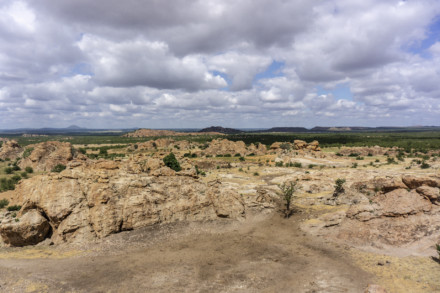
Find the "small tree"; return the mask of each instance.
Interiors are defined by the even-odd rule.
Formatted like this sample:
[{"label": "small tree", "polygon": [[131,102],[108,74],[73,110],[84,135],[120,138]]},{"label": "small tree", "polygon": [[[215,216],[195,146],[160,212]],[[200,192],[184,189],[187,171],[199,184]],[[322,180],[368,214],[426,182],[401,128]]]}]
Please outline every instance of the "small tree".
[{"label": "small tree", "polygon": [[172,152],[171,153],[163,158],[163,162],[164,162],[166,166],[172,169],[177,172],[181,170],[181,169],[180,165],[175,156]]},{"label": "small tree", "polygon": [[288,218],[290,217],[292,213],[291,208],[290,208],[294,193],[297,189],[297,181],[293,182],[291,181],[287,183],[285,181],[283,184],[279,185],[281,192],[280,194],[282,198],[285,202],[285,217]]},{"label": "small tree", "polygon": [[346,181],[347,180],[339,178],[335,180],[335,184],[334,188],[335,188],[333,195],[334,196],[336,197],[337,196],[345,191],[344,186],[343,186]]}]

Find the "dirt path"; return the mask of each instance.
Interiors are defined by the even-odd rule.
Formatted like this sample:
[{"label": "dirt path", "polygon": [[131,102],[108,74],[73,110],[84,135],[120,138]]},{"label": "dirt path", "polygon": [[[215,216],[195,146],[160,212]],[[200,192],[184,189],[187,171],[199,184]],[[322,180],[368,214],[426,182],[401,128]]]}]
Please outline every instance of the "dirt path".
[{"label": "dirt path", "polygon": [[[0,292],[7,292],[311,292],[362,292],[366,285],[372,281],[372,277],[354,265],[344,248],[304,234],[299,228],[299,221],[304,217],[299,213],[287,220],[276,214],[262,220],[247,220],[241,223],[227,221],[171,225],[133,231],[111,236],[103,242],[81,250],[78,255],[72,254],[68,257],[63,257],[72,247],[47,247],[42,249],[49,257],[40,257],[23,259],[16,257],[26,252],[27,248],[9,250],[5,248],[0,250]],[[4,258],[9,255],[13,258]]]}]

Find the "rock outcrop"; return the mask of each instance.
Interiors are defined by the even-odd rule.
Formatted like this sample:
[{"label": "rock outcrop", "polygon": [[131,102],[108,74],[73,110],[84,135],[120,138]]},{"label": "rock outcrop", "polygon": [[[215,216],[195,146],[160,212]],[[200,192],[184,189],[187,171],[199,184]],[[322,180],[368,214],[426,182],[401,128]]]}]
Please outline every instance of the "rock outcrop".
[{"label": "rock outcrop", "polygon": [[236,142],[225,139],[216,139],[212,140],[208,147],[204,150],[205,154],[212,155],[220,155],[228,154],[232,155],[239,154],[242,156],[247,155],[248,151],[244,142],[242,141],[238,141]]},{"label": "rock outcrop", "polygon": [[[361,246],[374,244],[375,247],[390,246],[397,247],[428,239],[440,239],[440,208],[438,200],[440,190],[439,177],[433,176],[414,176],[407,175],[400,177],[388,178],[378,177],[371,181],[355,183],[351,186],[365,193],[370,195],[369,203],[365,201],[361,203],[350,206],[345,213],[328,214],[318,219],[319,225],[304,226],[305,229],[311,228],[316,233],[338,240]],[[373,189],[376,194],[372,193]]]},{"label": "rock outcrop", "polygon": [[[106,161],[72,161],[62,173],[52,173],[41,175],[22,181],[13,192],[15,200],[23,206],[17,216],[20,222],[15,223],[11,215],[7,214],[0,223],[0,234],[6,243],[17,246],[35,244],[49,236],[54,243],[85,241],[104,237],[110,234],[161,223],[169,223],[177,221],[210,220],[220,217],[235,218],[245,216],[245,207],[240,195],[234,190],[224,186],[218,181],[206,183],[197,179],[195,172],[176,172],[166,167],[157,159],[141,157],[122,162]],[[38,230],[37,236],[31,236],[28,231]],[[50,235],[46,230],[50,226]]]},{"label": "rock outcrop", "polygon": [[23,150],[15,140],[7,140],[5,141],[4,141],[1,148],[0,149],[0,159],[5,159],[10,158],[8,159],[14,160],[20,156],[23,151]]},{"label": "rock outcrop", "polygon": [[291,149],[299,151],[311,151],[315,152],[317,151],[321,151],[321,149],[319,146],[319,142],[315,140],[309,143],[306,142],[302,140],[294,140],[293,144],[288,142],[274,142],[270,147],[270,149],[274,151],[283,150],[287,150]]},{"label": "rock outcrop", "polygon": [[67,165],[67,163],[73,159],[72,147],[70,143],[67,142],[50,141],[28,146],[27,145],[26,150],[29,150],[30,154],[20,160],[19,166],[22,168],[28,167],[32,167],[36,171],[49,171],[58,164]]}]

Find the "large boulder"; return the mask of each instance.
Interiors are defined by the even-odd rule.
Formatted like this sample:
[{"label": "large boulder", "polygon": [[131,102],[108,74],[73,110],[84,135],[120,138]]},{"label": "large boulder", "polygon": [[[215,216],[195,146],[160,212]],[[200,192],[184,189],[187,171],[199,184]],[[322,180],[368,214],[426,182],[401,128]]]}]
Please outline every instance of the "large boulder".
[{"label": "large boulder", "polygon": [[5,243],[14,246],[19,246],[34,245],[44,240],[48,235],[51,229],[49,222],[36,210],[32,210],[19,217],[13,217],[10,215],[4,218],[0,225],[0,235]]}]

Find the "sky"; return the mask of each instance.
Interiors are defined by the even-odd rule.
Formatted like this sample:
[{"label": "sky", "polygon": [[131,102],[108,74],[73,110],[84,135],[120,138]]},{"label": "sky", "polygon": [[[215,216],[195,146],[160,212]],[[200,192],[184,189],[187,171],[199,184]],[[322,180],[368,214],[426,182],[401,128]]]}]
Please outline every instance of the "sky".
[{"label": "sky", "polygon": [[0,5],[0,129],[27,127],[66,127],[72,124],[89,128],[200,128],[215,125],[240,128],[260,128],[278,126],[395,126],[440,125],[440,0],[399,1],[389,0],[221,0],[152,0],[148,1],[132,0],[1,0]]}]

